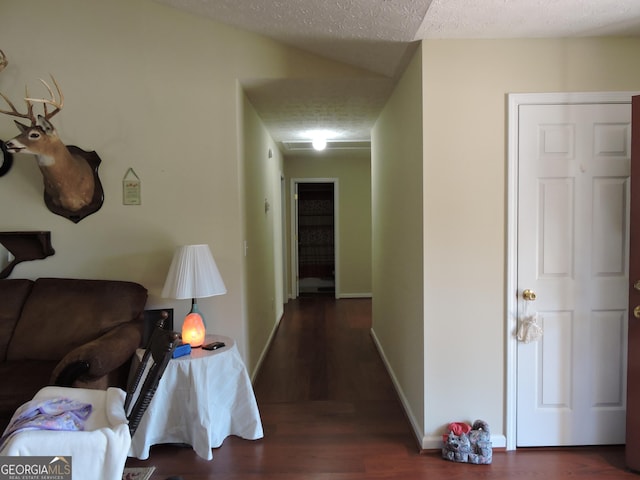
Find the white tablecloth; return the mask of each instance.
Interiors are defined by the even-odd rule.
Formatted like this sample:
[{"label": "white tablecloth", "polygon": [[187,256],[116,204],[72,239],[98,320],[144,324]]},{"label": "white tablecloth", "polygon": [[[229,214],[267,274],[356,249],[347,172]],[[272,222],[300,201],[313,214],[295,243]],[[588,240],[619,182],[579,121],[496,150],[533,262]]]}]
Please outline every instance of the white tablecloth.
[{"label": "white tablecloth", "polygon": [[[153,398],[132,440],[129,456],[145,459],[149,458],[149,450],[152,445],[164,443],[190,444],[199,456],[208,460],[213,459],[212,448],[220,447],[227,436],[235,435],[245,439],[255,440],[263,437],[263,430],[256,400],[246,368],[232,338],[212,335],[206,337],[206,342],[223,341],[227,346],[214,351],[207,351],[200,348],[193,348],[190,355],[177,358],[170,361]],[[140,358],[144,350],[140,350],[138,354]]]}]

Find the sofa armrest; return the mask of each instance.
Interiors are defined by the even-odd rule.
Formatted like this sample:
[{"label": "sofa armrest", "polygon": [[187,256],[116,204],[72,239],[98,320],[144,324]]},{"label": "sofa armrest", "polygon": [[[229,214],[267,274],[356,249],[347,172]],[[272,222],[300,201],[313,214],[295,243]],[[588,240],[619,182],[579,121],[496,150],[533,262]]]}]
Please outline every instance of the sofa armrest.
[{"label": "sofa armrest", "polygon": [[[103,377],[107,375],[129,361],[140,344],[142,336],[142,326],[140,322],[133,321],[117,326],[98,338],[76,348],[64,356],[53,371],[51,378],[51,383],[56,384],[60,381],[73,385],[77,379],[86,382]],[[77,378],[69,378],[70,371],[76,370],[77,366]],[[89,368],[82,368],[85,361]]]},{"label": "sofa armrest", "polygon": [[90,366],[88,362],[84,360],[69,363],[63,368],[54,380],[54,384],[57,386],[66,387],[72,387],[74,383],[80,376],[84,374],[89,370]]}]

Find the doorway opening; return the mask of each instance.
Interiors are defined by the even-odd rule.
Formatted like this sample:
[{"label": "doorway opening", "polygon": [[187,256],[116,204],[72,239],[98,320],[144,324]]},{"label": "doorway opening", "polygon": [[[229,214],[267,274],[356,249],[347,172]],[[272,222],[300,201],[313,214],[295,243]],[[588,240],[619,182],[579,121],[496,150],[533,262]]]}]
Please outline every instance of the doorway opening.
[{"label": "doorway opening", "polygon": [[298,288],[299,295],[316,295],[320,294],[335,296],[336,286],[335,237],[335,190],[333,182],[298,182],[297,187],[297,212]]}]

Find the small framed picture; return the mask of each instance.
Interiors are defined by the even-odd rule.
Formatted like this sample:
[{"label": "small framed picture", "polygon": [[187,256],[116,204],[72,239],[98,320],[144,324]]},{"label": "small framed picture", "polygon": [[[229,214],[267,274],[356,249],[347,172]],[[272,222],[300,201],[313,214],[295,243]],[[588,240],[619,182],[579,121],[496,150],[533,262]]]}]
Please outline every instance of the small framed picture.
[{"label": "small framed picture", "polygon": [[129,168],[123,179],[123,205],[141,205],[141,183],[140,179],[133,169],[134,168]]}]

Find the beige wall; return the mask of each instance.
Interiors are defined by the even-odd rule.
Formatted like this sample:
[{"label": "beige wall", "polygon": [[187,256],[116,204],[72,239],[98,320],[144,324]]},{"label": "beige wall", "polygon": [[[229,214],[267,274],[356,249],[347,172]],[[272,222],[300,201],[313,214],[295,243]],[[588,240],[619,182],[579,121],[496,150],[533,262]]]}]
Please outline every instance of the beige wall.
[{"label": "beige wall", "polygon": [[282,252],[283,244],[280,187],[280,179],[283,171],[281,154],[259,117],[247,98],[243,94],[242,117],[241,122],[243,126],[243,141],[241,156],[243,160],[243,175],[241,200],[245,214],[244,225],[244,235],[246,250],[244,254],[244,281],[246,296],[247,337],[249,345],[247,363],[249,370],[255,373],[278,323],[283,313],[283,257]]},{"label": "beige wall", "polygon": [[640,39],[425,41],[422,48],[424,111],[424,179],[425,283],[424,287],[425,369],[425,444],[435,446],[449,421],[483,419],[489,422],[494,435],[504,435],[505,401],[505,334],[506,202],[507,94],[526,92],[614,91],[640,90]]},{"label": "beige wall", "polygon": [[338,180],[338,213],[339,287],[338,296],[342,298],[349,297],[365,297],[371,295],[371,173],[370,152],[354,152],[348,153],[335,153],[325,152],[310,156],[287,156],[284,161],[287,193],[287,225],[291,225],[290,208],[290,191],[292,178],[334,178]]},{"label": "beige wall", "polygon": [[[270,141],[238,86],[239,79],[365,75],[359,71],[278,44],[273,41],[170,9],[148,0],[29,0],[0,1],[1,45],[11,64],[0,74],[0,90],[14,100],[22,97],[27,82],[33,95],[41,95],[37,79],[53,73],[64,90],[66,107],[53,121],[64,141],[97,152],[103,160],[99,172],[106,192],[102,209],[76,225],[44,208],[40,174],[31,156],[17,156],[13,170],[0,179],[0,229],[5,230],[51,230],[55,256],[17,266],[12,278],[48,276],[124,279],[140,282],[150,290],[149,308],[174,307],[178,329],[189,302],[159,298],[174,246],[190,243],[210,244],[229,293],[199,301],[212,331],[235,337],[252,370],[278,317],[277,286],[264,291],[249,275],[278,282],[276,161],[264,169],[264,179],[246,169],[263,159]],[[405,73],[375,126],[371,160],[374,332],[423,445],[436,445],[446,422],[484,418],[497,436],[504,433],[505,396],[506,94],[510,92],[593,91],[640,90],[640,39],[426,41]],[[122,206],[122,178],[131,166],[142,180],[142,206]],[[10,118],[0,115],[0,138],[7,139],[18,133]],[[272,210],[264,215],[264,199],[273,197]]]},{"label": "beige wall", "polygon": [[418,50],[379,117],[372,132],[373,290],[373,333],[418,437],[423,435],[425,382],[423,366],[424,341],[423,336],[423,195],[422,93],[422,59]]},{"label": "beige wall", "polygon": [[[277,44],[270,40],[165,7],[150,0],[58,0],[3,0],[0,4],[2,23],[0,46],[11,63],[0,75],[0,90],[18,103],[28,82],[33,95],[43,96],[37,79],[53,73],[64,91],[66,108],[53,119],[64,142],[97,151],[103,161],[99,172],[105,191],[105,203],[99,211],[77,224],[52,214],[43,206],[40,174],[31,155],[18,155],[12,172],[0,179],[0,230],[51,230],[55,255],[44,260],[19,264],[11,278],[49,276],[122,279],[140,282],[150,290],[149,307],[174,307],[177,329],[190,303],[159,298],[174,248],[179,244],[209,243],[227,287],[227,295],[199,300],[211,331],[235,337],[243,354],[254,365],[261,352],[262,327],[250,327],[248,318],[265,309],[262,296],[254,306],[245,291],[243,242],[245,234],[241,152],[245,149],[241,122],[242,96],[237,79],[362,75],[361,71]],[[142,206],[122,206],[122,178],[131,166],[142,180]],[[0,114],[0,138],[6,139],[18,134],[11,118]]]}]

